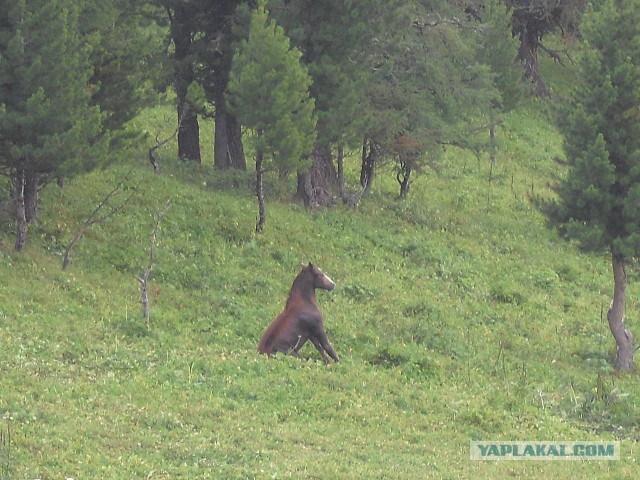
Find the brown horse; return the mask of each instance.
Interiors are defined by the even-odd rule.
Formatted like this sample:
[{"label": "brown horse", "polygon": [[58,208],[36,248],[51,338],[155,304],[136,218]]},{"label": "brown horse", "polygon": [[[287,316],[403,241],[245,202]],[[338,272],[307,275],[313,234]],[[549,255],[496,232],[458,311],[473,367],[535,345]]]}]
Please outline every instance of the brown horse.
[{"label": "brown horse", "polygon": [[325,363],[330,363],[327,354],[337,362],[339,358],[329,342],[323,326],[323,318],[317,303],[315,292],[316,288],[332,291],[335,287],[335,283],[317,267],[310,263],[306,266],[303,266],[294,281],[284,310],[268,327],[262,337],[257,350],[261,354],[273,354],[281,352],[297,356],[299,351],[309,339],[324,358]]}]

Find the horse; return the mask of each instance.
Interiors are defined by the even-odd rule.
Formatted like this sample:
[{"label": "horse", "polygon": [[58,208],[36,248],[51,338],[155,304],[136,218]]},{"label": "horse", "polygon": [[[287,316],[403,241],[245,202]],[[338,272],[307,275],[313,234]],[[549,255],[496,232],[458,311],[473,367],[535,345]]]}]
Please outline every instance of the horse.
[{"label": "horse", "polygon": [[330,344],[323,325],[323,318],[316,299],[315,289],[319,288],[329,291],[335,290],[335,283],[317,267],[310,263],[306,266],[302,265],[301,270],[294,280],[283,312],[268,326],[261,339],[258,346],[258,353],[273,355],[280,352],[298,357],[298,352],[309,339],[320,353],[325,363],[330,363],[327,354],[337,363],[340,359]]}]

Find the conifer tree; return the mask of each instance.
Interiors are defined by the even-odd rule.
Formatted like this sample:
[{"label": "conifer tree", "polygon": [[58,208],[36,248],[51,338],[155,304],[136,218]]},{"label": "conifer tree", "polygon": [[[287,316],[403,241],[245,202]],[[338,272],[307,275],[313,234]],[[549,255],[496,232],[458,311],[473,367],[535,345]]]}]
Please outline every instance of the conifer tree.
[{"label": "conifer tree", "polygon": [[517,58],[522,64],[524,68],[524,79],[531,82],[535,94],[542,97],[548,96],[550,92],[539,71],[538,58],[539,49],[552,56],[553,60],[562,62],[561,55],[545,46],[542,42],[544,37],[555,32],[561,32],[565,34],[571,31],[576,31],[580,22],[580,16],[586,5],[588,0],[504,0],[512,13],[512,25],[514,35],[518,37],[520,44]]},{"label": "conifer tree", "polygon": [[130,130],[120,128],[127,122],[136,116],[143,107],[150,106],[157,98],[157,89],[167,88],[168,76],[163,70],[167,71],[166,58],[162,48],[167,34],[165,26],[161,25],[163,10],[150,1],[110,0],[83,0],[79,20],[80,34],[85,42],[90,45],[90,59],[93,69],[89,82],[93,104],[99,105],[104,115],[103,129],[115,133],[111,144],[117,141],[120,145],[124,139],[130,137],[138,137]]},{"label": "conifer tree", "polygon": [[485,0],[484,9],[481,19],[482,25],[478,36],[480,40],[477,44],[479,61],[489,66],[498,95],[493,107],[502,111],[508,111],[514,108],[522,97],[525,90],[520,81],[521,71],[514,58],[518,48],[518,41],[511,35],[510,14],[506,7],[498,0]]},{"label": "conifer tree", "polygon": [[407,24],[400,26],[397,16],[399,6],[405,3],[398,0],[356,0],[347,2],[340,0],[271,0],[272,11],[295,45],[303,51],[303,61],[308,68],[313,80],[310,91],[315,101],[318,120],[317,139],[312,155],[312,165],[308,171],[299,173],[297,195],[307,206],[318,207],[330,206],[334,200],[330,190],[337,180],[331,147],[361,147],[369,122],[366,93],[375,72],[386,61],[381,46],[387,43],[386,37],[395,33],[398,28],[409,29]]},{"label": "conifer tree", "polygon": [[563,126],[566,134],[566,153],[572,168],[561,187],[559,208],[555,213],[568,236],[577,239],[584,248],[597,251],[608,250],[611,256],[614,282],[613,300],[608,313],[608,322],[616,343],[617,351],[615,365],[617,369],[632,370],[634,353],[633,336],[625,326],[624,314],[626,278],[625,264],[640,253],[640,120],[640,25],[637,21],[637,12],[640,7],[640,0],[605,0],[589,7],[583,19],[582,28],[585,46],[579,62],[579,83]]},{"label": "conifer tree", "polygon": [[[485,0],[483,14],[477,18],[481,22],[478,34],[477,51],[478,62],[485,64],[489,68],[488,79],[494,88],[485,88],[481,94],[486,101],[482,112],[489,116],[489,142],[488,149],[492,167],[497,155],[498,143],[496,136],[496,126],[501,123],[500,114],[505,113],[515,108],[525,93],[526,86],[520,80],[522,75],[521,70],[515,59],[518,48],[518,41],[511,33],[511,21],[510,14],[505,5],[498,0]],[[484,150],[484,146],[480,146],[480,150]]]},{"label": "conifer tree", "polygon": [[16,250],[22,250],[26,242],[27,222],[35,222],[37,211],[37,191],[42,184],[52,177],[86,168],[100,156],[89,153],[100,130],[102,116],[98,108],[90,105],[90,85],[88,80],[92,72],[89,61],[89,52],[78,31],[79,3],[72,0],[0,0],[0,164],[11,178],[16,206]]},{"label": "conifer tree", "polygon": [[282,28],[269,19],[262,2],[251,18],[248,40],[243,40],[236,51],[232,64],[228,89],[228,102],[230,108],[242,125],[253,130],[256,166],[256,192],[259,210],[259,218],[256,229],[259,233],[263,230],[266,222],[266,213],[263,189],[263,177],[267,154],[271,157],[276,168],[282,171],[299,171],[309,166],[301,158],[310,152],[315,138],[316,119],[313,113],[314,101],[309,96],[310,78],[306,69],[300,62],[301,52],[292,47]]}]

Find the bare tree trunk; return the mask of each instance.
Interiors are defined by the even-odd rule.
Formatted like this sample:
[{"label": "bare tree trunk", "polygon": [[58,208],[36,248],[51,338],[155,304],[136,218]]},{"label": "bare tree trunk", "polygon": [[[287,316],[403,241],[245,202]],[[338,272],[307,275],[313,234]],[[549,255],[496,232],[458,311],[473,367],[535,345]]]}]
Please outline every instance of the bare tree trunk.
[{"label": "bare tree trunk", "polygon": [[214,165],[216,169],[224,170],[232,167],[241,170],[246,170],[246,161],[242,141],[241,128],[236,119],[227,110],[224,94],[221,91],[216,97],[215,106],[216,104],[214,143]]},{"label": "bare tree trunk", "polygon": [[496,126],[500,123],[495,120],[494,112],[492,110],[490,114],[489,137],[489,155],[491,167],[495,164],[497,153],[496,130]]},{"label": "bare tree trunk", "polygon": [[615,339],[617,352],[616,355],[615,367],[617,370],[632,371],[634,368],[634,353],[633,336],[630,331],[625,328],[624,321],[624,315],[626,291],[626,274],[623,256],[612,253],[612,261],[614,280],[614,293],[612,302],[608,312],[607,317],[610,329]]},{"label": "bare tree trunk", "polygon": [[184,119],[180,125],[178,131],[178,149],[179,159],[201,162],[201,156],[199,138],[199,127],[197,113],[190,111],[190,108],[183,97],[178,99],[178,117],[183,116]]},{"label": "bare tree trunk", "polygon": [[314,209],[329,207],[333,206],[333,196],[331,193],[331,187],[336,185],[337,175],[333,164],[330,146],[315,144],[311,155],[313,162],[311,167],[305,172],[298,173],[297,191],[295,197],[302,200],[305,206]]},{"label": "bare tree trunk", "polygon": [[264,230],[266,222],[266,209],[264,192],[263,181],[264,172],[263,165],[263,152],[259,151],[256,154],[256,194],[258,202],[259,217],[256,226],[256,233],[262,233]]},{"label": "bare tree trunk", "polygon": [[25,177],[25,168],[18,168],[13,176],[14,198],[16,210],[16,235],[15,250],[19,252],[23,251],[27,237],[27,224],[24,193],[26,180]]},{"label": "bare tree trunk", "polygon": [[347,203],[349,199],[345,189],[344,166],[344,151],[342,145],[338,146],[336,162],[337,164],[337,178],[338,190],[340,197],[344,203]]},{"label": "bare tree trunk", "polygon": [[369,138],[365,138],[363,143],[362,158],[360,178],[360,183],[363,188],[365,193],[368,193],[373,183],[375,176],[375,168],[378,155],[378,146]]},{"label": "bare tree trunk", "polygon": [[174,81],[177,99],[177,112],[179,121],[178,132],[178,150],[179,158],[201,162],[199,138],[199,128],[197,114],[190,107],[187,101],[187,91],[194,79],[193,65],[190,58],[192,42],[191,37],[192,33],[188,24],[187,6],[177,2],[172,15],[170,12],[171,34],[174,42],[175,50],[174,56],[176,61],[175,77]]},{"label": "bare tree trunk", "polygon": [[538,48],[540,44],[538,31],[534,29],[525,29],[520,34],[520,44],[517,59],[523,64],[525,71],[523,77],[524,81],[530,81],[533,85],[535,94],[539,97],[547,97],[550,93],[548,88],[542,79],[539,71],[538,56]]},{"label": "bare tree trunk", "polygon": [[408,195],[411,184],[411,178],[412,169],[411,162],[406,160],[399,161],[400,162],[398,171],[396,175],[397,180],[400,186],[399,199],[406,199]]},{"label": "bare tree trunk", "polygon": [[37,219],[39,198],[38,193],[40,175],[30,170],[25,170],[24,196],[25,216],[27,222],[31,224],[37,224]]}]

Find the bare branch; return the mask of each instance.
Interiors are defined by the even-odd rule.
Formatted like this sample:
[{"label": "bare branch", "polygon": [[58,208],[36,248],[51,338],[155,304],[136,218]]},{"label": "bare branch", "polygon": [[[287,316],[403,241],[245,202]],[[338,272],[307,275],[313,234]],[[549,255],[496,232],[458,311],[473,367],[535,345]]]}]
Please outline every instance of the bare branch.
[{"label": "bare branch", "polygon": [[561,65],[567,67],[563,60],[562,55],[566,56],[570,63],[574,63],[568,51],[564,49],[561,51],[557,50],[553,50],[547,47],[540,42],[539,41],[538,47],[550,56],[553,60]]},{"label": "bare branch", "polygon": [[417,19],[413,21],[413,26],[419,30],[422,35],[427,28],[434,28],[444,24],[453,25],[459,28],[467,30],[471,30],[482,34],[486,34],[486,28],[482,25],[463,21],[456,17],[441,17],[438,13],[430,16],[432,19],[424,20]]},{"label": "bare branch", "polygon": [[139,183],[133,188],[131,193],[118,207],[114,208],[109,212],[103,215],[99,216],[100,211],[106,206],[112,197],[116,195],[130,175],[131,169],[110,192],[106,195],[81,226],[68,246],[63,257],[62,269],[65,270],[70,262],[71,258],[71,251],[83,236],[87,229],[91,226],[97,223],[102,223],[123,210],[133,196],[137,191]]},{"label": "bare branch", "polygon": [[154,173],[159,173],[160,167],[158,160],[154,155],[157,150],[176,137],[180,129],[184,119],[185,115],[183,114],[178,120],[178,124],[176,128],[172,134],[164,140],[160,142],[158,141],[159,133],[156,135],[155,140],[156,144],[148,150],[149,161],[152,165],[154,169]]}]

